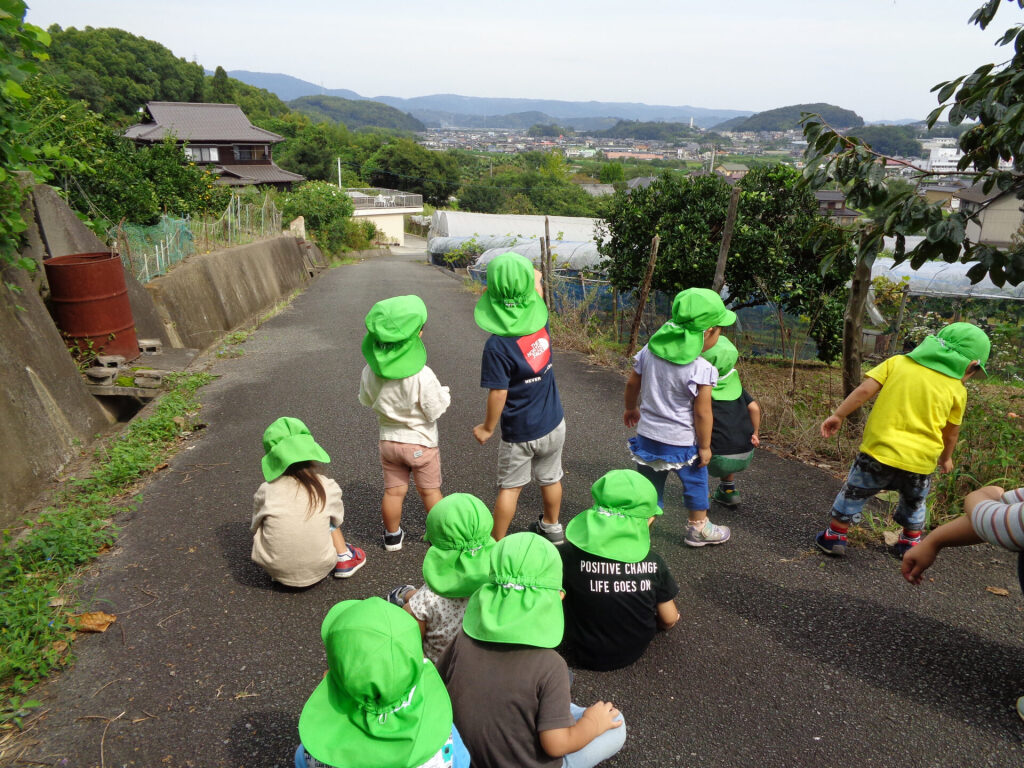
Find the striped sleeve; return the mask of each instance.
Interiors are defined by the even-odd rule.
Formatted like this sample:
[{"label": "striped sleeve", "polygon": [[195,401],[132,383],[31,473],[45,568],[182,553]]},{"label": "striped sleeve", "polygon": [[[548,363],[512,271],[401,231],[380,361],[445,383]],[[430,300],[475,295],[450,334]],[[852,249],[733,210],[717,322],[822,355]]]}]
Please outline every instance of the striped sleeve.
[{"label": "striped sleeve", "polygon": [[971,520],[975,532],[986,541],[1009,550],[1024,551],[1024,487],[1007,491],[1000,500],[988,500],[977,503],[971,515]]}]

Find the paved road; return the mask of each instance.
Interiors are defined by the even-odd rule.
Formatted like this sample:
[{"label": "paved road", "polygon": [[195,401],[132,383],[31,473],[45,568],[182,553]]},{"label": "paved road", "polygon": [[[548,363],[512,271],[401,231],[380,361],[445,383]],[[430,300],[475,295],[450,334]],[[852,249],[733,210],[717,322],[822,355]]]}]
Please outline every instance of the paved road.
[{"label": "paved road", "polygon": [[[472,321],[473,296],[448,275],[409,253],[330,270],[244,345],[245,356],[212,364],[218,380],[203,390],[205,429],[145,486],[141,509],[123,521],[121,544],[90,571],[82,592],[92,606],[120,616],[108,632],[76,641],[76,666],[42,691],[49,714],[28,736],[36,742],[27,756],[41,764],[80,766],[288,766],[296,741],[297,715],[325,666],[317,628],[334,601],[385,593],[393,584],[419,581],[424,515],[413,493],[407,501],[404,522],[412,535],[401,553],[385,553],[379,543],[379,474],[376,421],[356,400],[364,313],[375,300],[417,291],[430,307],[425,336],[430,364],[452,391],[453,405],[440,424],[446,491],[470,491],[492,504],[496,445],[478,447],[469,431],[484,413],[477,366],[485,335]],[[683,546],[685,517],[677,497],[655,527],[654,541],[680,582],[681,624],[657,638],[643,659],[627,670],[609,673],[577,672],[573,698],[585,705],[601,697],[620,705],[629,722],[629,739],[612,766],[1022,766],[1024,727],[1011,707],[1024,688],[1024,613],[1010,557],[987,546],[946,552],[928,584],[915,590],[901,581],[896,562],[878,546],[853,552],[845,561],[826,561],[811,550],[810,536],[821,523],[838,483],[821,471],[762,452],[742,480],[745,503],[739,511],[712,510],[713,520],[733,526],[733,542],[696,551]],[[347,537],[368,552],[367,566],[350,581],[328,579],[303,592],[276,587],[249,561],[251,496],[260,482],[261,431],[280,414],[301,417],[334,459],[328,470],[344,489]],[[564,510],[571,513],[589,506],[589,485],[607,469],[629,465],[621,416],[622,379],[565,351],[555,356],[568,427]],[[523,529],[540,504],[533,488],[525,494],[512,530]],[[1009,598],[986,593],[985,586],[1009,588]]]}]

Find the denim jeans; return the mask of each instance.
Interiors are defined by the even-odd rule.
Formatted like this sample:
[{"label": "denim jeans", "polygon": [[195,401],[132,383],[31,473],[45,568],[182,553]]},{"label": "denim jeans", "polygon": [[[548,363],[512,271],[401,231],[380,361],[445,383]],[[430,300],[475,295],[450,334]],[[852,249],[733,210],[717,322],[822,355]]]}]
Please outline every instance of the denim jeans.
[{"label": "denim jeans", "polygon": [[845,482],[834,501],[831,516],[842,523],[857,523],[861,521],[863,507],[868,500],[883,490],[896,490],[899,494],[899,503],[892,519],[909,530],[922,530],[926,519],[926,500],[930,487],[930,475],[918,474],[889,466],[860,451],[856,457]]},{"label": "denim jeans", "polygon": [[[579,750],[564,756],[562,764],[563,768],[592,768],[617,753],[623,747],[626,737],[626,726],[620,712],[618,720],[623,722],[620,727],[610,729],[606,731]],[[586,709],[575,704],[570,704],[571,712],[574,719],[578,721]]]}]

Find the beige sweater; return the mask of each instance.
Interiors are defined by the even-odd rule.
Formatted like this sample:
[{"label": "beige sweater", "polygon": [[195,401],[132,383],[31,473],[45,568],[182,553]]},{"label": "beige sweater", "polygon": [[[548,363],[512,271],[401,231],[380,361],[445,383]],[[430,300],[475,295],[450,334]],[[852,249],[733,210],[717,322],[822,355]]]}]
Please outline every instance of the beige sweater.
[{"label": "beige sweater", "polygon": [[318,474],[326,492],[326,505],[307,518],[307,494],[299,482],[287,474],[270,483],[263,483],[254,495],[254,507],[251,530],[254,536],[251,557],[275,580],[288,586],[305,587],[320,581],[333,570],[337,559],[337,553],[330,536],[330,525],[341,526],[344,514],[341,489],[335,481]]},{"label": "beige sweater", "polygon": [[373,373],[369,366],[365,366],[362,372],[358,397],[360,403],[372,408],[379,416],[379,440],[421,445],[429,448],[438,447],[437,419],[446,411],[451,401],[449,387],[441,385],[433,371],[427,365],[418,373],[403,379],[391,380],[384,379]]}]

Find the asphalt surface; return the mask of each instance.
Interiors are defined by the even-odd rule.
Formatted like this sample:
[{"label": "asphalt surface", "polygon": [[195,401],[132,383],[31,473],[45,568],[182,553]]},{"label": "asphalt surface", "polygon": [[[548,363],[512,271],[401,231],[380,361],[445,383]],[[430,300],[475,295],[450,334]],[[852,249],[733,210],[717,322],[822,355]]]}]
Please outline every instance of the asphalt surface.
[{"label": "asphalt surface", "polygon": [[[89,571],[81,593],[89,608],[119,616],[107,633],[78,638],[74,667],[39,691],[46,713],[25,737],[23,761],[59,766],[289,766],[297,739],[297,714],[325,668],[318,625],[335,601],[384,594],[397,583],[421,583],[424,513],[413,491],[406,500],[403,524],[409,534],[402,552],[386,553],[381,546],[376,418],[357,402],[364,314],[374,301],[403,293],[419,293],[431,313],[424,334],[430,366],[451,389],[453,405],[440,421],[444,492],[467,491],[493,504],[497,440],[481,448],[470,433],[485,411],[478,364],[486,334],[473,323],[474,296],[449,274],[423,263],[422,254],[405,253],[330,270],[243,345],[244,357],[211,362],[218,379],[202,390],[204,428],[144,487],[141,508],[122,520],[121,542]],[[988,546],[944,551],[925,585],[915,589],[900,579],[897,561],[879,544],[851,551],[846,560],[832,561],[813,551],[811,537],[823,524],[839,481],[821,471],[762,451],[740,479],[744,502],[739,510],[711,509],[712,520],[732,526],[732,542],[694,550],[683,546],[686,517],[677,492],[654,528],[654,543],[679,581],[680,624],[656,638],[644,657],[629,669],[605,673],[576,671],[573,696],[580,705],[610,699],[624,712],[629,730],[625,748],[608,766],[1024,766],[1024,726],[1012,707],[1024,688],[1024,609],[1011,556]],[[345,537],[367,551],[368,564],[350,580],[328,579],[304,591],[275,586],[249,558],[251,499],[260,482],[261,432],[282,414],[302,418],[333,459],[327,470],[345,492]],[[563,521],[590,505],[589,487],[605,470],[630,466],[621,418],[623,380],[576,354],[556,350],[555,369],[567,420]],[[523,530],[541,507],[534,487],[524,492],[512,530]],[[1006,588],[1009,597],[985,591],[990,586]]]}]

